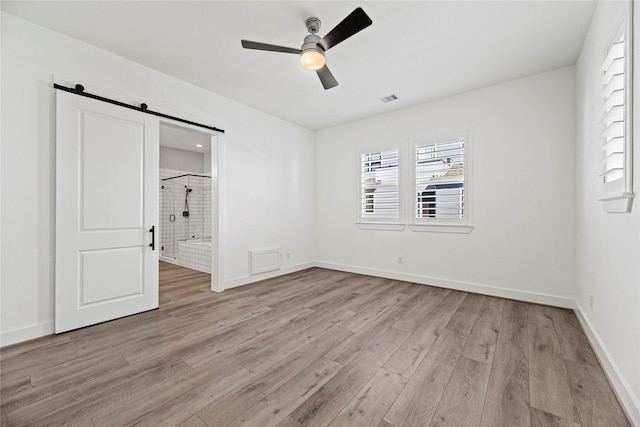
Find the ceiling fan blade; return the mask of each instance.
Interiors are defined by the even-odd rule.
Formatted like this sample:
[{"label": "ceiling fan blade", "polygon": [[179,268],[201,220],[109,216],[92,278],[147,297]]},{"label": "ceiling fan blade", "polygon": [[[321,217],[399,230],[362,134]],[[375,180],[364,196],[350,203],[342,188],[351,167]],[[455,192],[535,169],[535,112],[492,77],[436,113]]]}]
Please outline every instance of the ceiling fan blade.
[{"label": "ceiling fan blade", "polygon": [[247,49],[261,50],[266,51],[280,52],[285,53],[300,54],[302,50],[298,49],[292,48],[274,45],[256,42],[245,40],[241,40],[242,46]]},{"label": "ceiling fan blade", "polygon": [[329,49],[357,33],[372,24],[372,21],[362,8],[357,8],[320,40],[319,44],[325,51]]},{"label": "ceiling fan blade", "polygon": [[319,69],[315,71],[320,79],[323,86],[325,90],[332,88],[338,85],[337,81],[331,72],[326,65]]}]

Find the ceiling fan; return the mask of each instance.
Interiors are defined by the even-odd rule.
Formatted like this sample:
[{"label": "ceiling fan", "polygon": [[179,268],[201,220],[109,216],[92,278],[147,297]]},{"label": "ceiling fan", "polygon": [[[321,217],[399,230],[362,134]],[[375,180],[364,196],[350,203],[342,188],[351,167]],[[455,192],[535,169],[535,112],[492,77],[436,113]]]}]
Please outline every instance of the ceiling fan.
[{"label": "ceiling fan", "polygon": [[325,64],[325,52],[350,37],[372,24],[372,20],[367,15],[362,8],[357,8],[327,34],[321,39],[317,34],[321,25],[321,21],[317,18],[313,17],[306,20],[306,26],[310,34],[306,36],[300,49],[286,47],[256,42],[245,40],[241,40],[242,46],[247,49],[251,49],[286,53],[299,54],[301,64],[305,69],[315,70],[320,79],[325,90],[337,86],[338,82]]}]

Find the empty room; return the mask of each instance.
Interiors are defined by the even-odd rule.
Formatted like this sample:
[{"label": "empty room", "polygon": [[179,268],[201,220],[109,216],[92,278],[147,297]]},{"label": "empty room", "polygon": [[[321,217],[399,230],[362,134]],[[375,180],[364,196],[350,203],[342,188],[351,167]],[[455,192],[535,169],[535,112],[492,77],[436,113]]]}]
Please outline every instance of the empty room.
[{"label": "empty room", "polygon": [[502,426],[640,426],[640,215],[635,193],[640,185],[640,151],[634,137],[640,121],[636,111],[640,12],[634,0],[468,1],[1,1],[0,6],[0,426],[8,426]]}]

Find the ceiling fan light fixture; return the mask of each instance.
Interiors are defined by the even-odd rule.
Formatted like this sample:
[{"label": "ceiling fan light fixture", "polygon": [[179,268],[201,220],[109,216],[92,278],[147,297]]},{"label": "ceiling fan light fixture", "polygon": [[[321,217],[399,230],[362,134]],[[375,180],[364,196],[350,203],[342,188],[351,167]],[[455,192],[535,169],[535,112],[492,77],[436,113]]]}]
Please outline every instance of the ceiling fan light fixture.
[{"label": "ceiling fan light fixture", "polygon": [[313,48],[303,51],[300,57],[300,62],[303,67],[310,70],[317,70],[322,68],[325,64],[325,57],[323,52],[318,49]]},{"label": "ceiling fan light fixture", "polygon": [[322,22],[316,17],[308,18],[305,23],[310,34],[306,36],[300,49],[246,40],[241,40],[242,48],[249,49],[296,54],[300,55],[300,63],[305,69],[314,70],[319,78],[325,90],[331,89],[339,84],[325,63],[325,52],[369,26],[373,22],[359,6],[321,39],[318,33]]}]

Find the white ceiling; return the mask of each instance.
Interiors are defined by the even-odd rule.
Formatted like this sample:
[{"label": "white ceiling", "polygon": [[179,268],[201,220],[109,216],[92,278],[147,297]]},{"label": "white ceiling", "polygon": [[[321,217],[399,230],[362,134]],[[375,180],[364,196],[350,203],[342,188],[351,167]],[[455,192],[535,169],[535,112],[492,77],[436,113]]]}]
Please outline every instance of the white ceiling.
[{"label": "white ceiling", "polygon": [[[4,1],[2,10],[89,43],[201,87],[313,130],[322,129],[377,114],[414,105],[575,63],[595,7],[595,1],[330,1]],[[339,83],[338,87],[325,91],[314,72],[303,69],[299,64],[297,55],[243,49],[239,41],[243,39],[299,48],[307,32],[304,23],[307,17],[316,16],[322,21],[321,37],[359,5],[374,20],[371,26],[327,52],[327,63]],[[384,105],[378,98],[395,93],[400,99]]]},{"label": "white ceiling", "polygon": [[211,151],[211,134],[201,133],[193,130],[189,130],[179,127],[175,127],[170,125],[160,124],[160,145],[162,146],[201,153],[207,153]]}]

